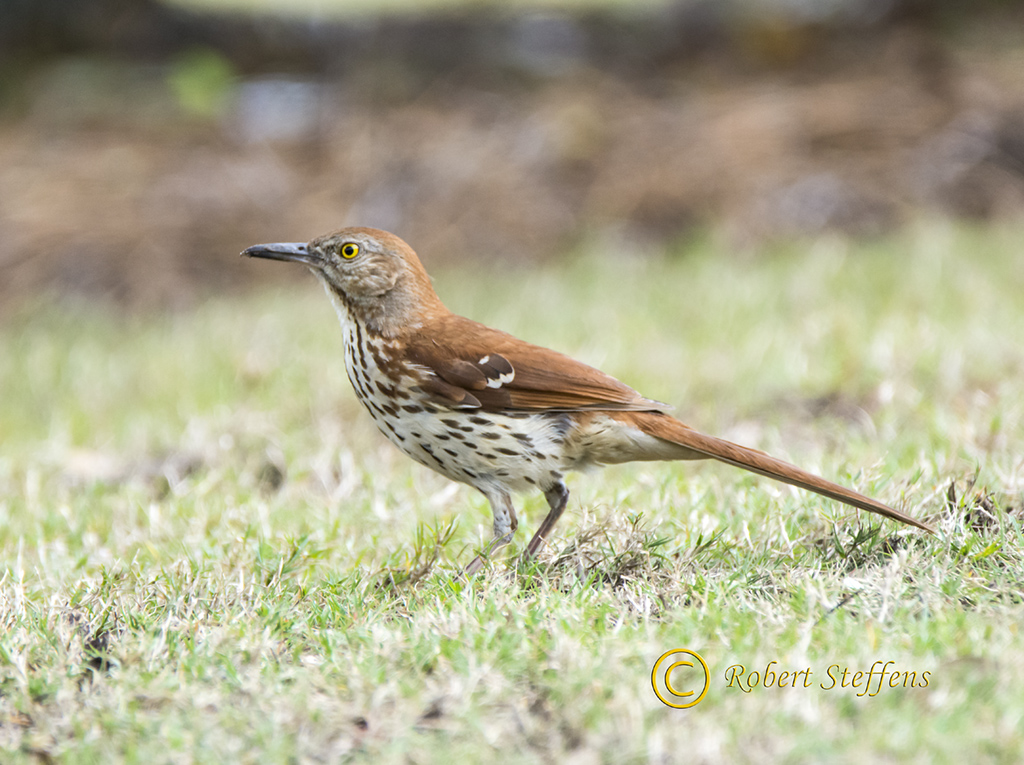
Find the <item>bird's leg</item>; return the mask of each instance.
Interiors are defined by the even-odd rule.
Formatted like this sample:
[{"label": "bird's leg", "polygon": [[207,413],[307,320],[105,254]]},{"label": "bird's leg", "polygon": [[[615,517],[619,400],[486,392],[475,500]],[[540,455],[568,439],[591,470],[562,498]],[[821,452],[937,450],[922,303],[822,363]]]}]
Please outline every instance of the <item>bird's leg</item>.
[{"label": "bird's leg", "polygon": [[475,557],[464,569],[465,576],[472,576],[476,574],[493,552],[511,541],[518,526],[518,520],[510,496],[507,491],[500,489],[489,492],[484,492],[490,503],[494,519],[494,536],[483,552]]},{"label": "bird's leg", "polygon": [[550,508],[549,512],[527,546],[526,557],[533,557],[545,542],[547,535],[555,525],[566,508],[569,495],[569,491],[563,481],[559,481],[545,490],[545,496]]}]

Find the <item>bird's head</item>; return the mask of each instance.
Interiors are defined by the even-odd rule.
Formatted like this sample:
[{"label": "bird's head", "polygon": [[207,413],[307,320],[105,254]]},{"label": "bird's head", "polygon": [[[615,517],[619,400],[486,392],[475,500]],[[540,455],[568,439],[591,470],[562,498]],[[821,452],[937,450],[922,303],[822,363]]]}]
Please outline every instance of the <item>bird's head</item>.
[{"label": "bird's head", "polygon": [[415,252],[400,238],[385,231],[368,228],[346,228],[316,238],[306,243],[278,243],[255,245],[241,252],[245,256],[301,263],[307,266],[322,283],[341,314],[345,310],[349,319],[356,320],[385,335],[395,335],[404,328],[413,327],[438,311],[446,312],[431,285],[429,277]]}]

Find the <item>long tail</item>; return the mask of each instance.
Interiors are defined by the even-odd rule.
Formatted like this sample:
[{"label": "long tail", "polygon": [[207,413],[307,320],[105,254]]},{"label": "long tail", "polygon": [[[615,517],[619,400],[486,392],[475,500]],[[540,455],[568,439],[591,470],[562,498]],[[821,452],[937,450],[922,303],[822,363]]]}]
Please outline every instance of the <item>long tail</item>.
[{"label": "long tail", "polygon": [[626,416],[631,424],[648,434],[714,459],[830,498],[919,528],[932,533],[936,532],[932,527],[904,513],[877,501],[815,475],[760,451],[741,446],[719,438],[703,434],[668,415],[657,412],[630,412]]}]

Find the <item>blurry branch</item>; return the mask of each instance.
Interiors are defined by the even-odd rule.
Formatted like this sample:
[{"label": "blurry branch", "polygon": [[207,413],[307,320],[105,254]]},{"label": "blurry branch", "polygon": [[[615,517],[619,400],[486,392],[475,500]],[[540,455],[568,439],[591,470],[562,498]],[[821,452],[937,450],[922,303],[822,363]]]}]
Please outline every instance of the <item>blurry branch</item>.
[{"label": "blurry branch", "polygon": [[991,11],[1012,12],[1024,8],[1024,0],[976,0],[970,4],[952,0],[670,0],[609,7],[602,2],[571,12],[537,3],[512,4],[497,12],[492,5],[454,1],[446,12],[391,14],[345,21],[340,9],[336,20],[218,12],[215,0],[204,13],[156,0],[4,0],[0,8],[0,64],[15,60],[31,62],[71,54],[107,54],[159,61],[197,47],[216,50],[242,71],[338,71],[366,61],[396,60],[440,74],[477,66],[545,71],[558,68],[569,61],[629,73],[678,62],[710,50],[737,49],[771,63],[786,62],[806,49],[809,41],[819,41],[836,32],[859,32],[898,23],[948,27],[959,18]]}]

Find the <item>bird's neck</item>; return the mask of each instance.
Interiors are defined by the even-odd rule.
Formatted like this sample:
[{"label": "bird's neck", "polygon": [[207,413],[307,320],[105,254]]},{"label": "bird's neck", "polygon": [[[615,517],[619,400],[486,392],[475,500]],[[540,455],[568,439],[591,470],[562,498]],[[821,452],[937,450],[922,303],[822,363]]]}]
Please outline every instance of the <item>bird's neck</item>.
[{"label": "bird's neck", "polygon": [[429,284],[412,284],[399,282],[396,287],[381,295],[362,297],[347,294],[319,274],[317,274],[331,300],[343,329],[348,330],[358,324],[364,332],[390,339],[398,338],[405,334],[419,330],[428,322],[436,320],[450,313]]}]

